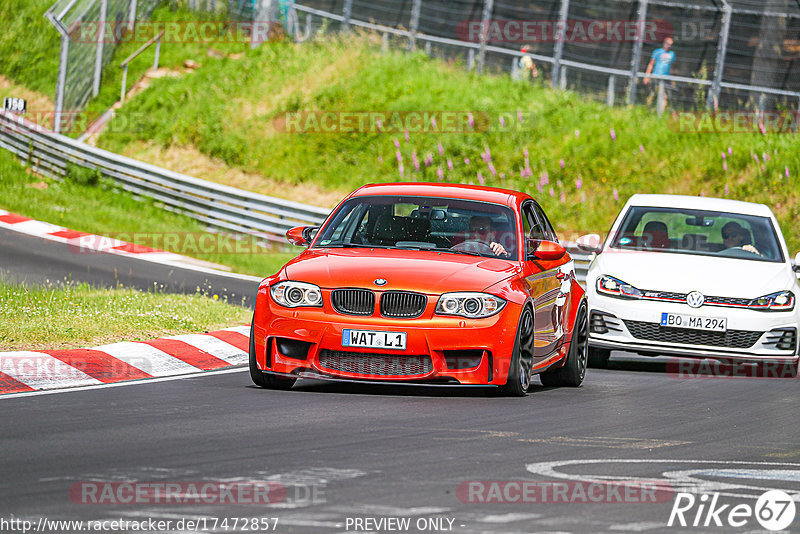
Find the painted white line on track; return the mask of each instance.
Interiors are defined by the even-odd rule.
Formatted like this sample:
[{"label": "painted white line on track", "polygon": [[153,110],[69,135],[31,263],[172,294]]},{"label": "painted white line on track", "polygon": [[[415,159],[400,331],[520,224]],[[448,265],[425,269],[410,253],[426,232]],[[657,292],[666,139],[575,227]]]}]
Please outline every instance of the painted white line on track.
[{"label": "painted white line on track", "polygon": [[6,394],[0,396],[0,403],[4,400],[23,397],[58,394],[89,391],[91,390],[121,387],[139,385],[147,385],[160,382],[164,382],[194,378],[199,378],[212,375],[225,374],[249,371],[248,367],[239,367],[231,369],[226,369],[214,371],[202,371],[191,374],[186,374],[174,376],[119,382],[107,384],[101,384],[89,386],[74,387],[70,388]]},{"label": "painted white line on track", "polygon": [[231,327],[222,329],[222,331],[231,331],[239,333],[248,337],[249,337],[250,333],[250,326],[239,326],[235,327]]},{"label": "painted white line on track", "polygon": [[152,376],[166,376],[170,375],[197,372],[198,368],[188,364],[163,351],[144,343],[130,342],[120,342],[112,344],[95,347],[94,350],[102,351]]},{"label": "painted white line on track", "polygon": [[61,231],[63,228],[52,224],[35,220],[29,220],[16,223],[12,225],[14,229],[23,233],[34,235],[46,234]]},{"label": "painted white line on track", "polygon": [[215,357],[223,360],[232,365],[242,364],[248,362],[249,354],[230,344],[224,341],[209,335],[201,334],[188,334],[184,335],[179,335],[166,338],[184,342],[196,348],[206,351]]},{"label": "painted white line on track", "polygon": [[34,389],[66,388],[96,384],[103,383],[78,369],[46,353],[29,351],[15,351],[0,353],[0,371]]}]

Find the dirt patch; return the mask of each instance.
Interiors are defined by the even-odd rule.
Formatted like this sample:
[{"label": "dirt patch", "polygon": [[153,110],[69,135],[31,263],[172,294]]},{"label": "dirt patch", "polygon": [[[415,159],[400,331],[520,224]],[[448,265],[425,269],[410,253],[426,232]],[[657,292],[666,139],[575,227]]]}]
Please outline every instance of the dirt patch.
[{"label": "dirt patch", "polygon": [[11,97],[24,98],[27,102],[27,111],[25,118],[40,125],[48,128],[52,127],[52,123],[54,108],[54,103],[53,99],[43,94],[26,88],[13,82],[5,77],[0,75],[0,98]]},{"label": "dirt patch", "polygon": [[124,155],[184,174],[217,183],[276,197],[312,205],[328,208],[334,207],[349,191],[339,190],[326,190],[316,184],[292,184],[268,178],[258,173],[253,173],[230,167],[220,160],[211,158],[190,146],[173,146],[166,149],[154,143],[136,142],[125,148]]}]

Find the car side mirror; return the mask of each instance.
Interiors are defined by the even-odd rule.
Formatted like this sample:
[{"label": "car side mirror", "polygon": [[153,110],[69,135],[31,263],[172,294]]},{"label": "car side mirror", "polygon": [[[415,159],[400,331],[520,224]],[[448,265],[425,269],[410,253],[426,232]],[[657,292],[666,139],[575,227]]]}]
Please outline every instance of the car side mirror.
[{"label": "car side mirror", "polygon": [[561,259],[567,252],[563,246],[557,243],[549,241],[543,241],[532,239],[527,240],[527,257],[528,261],[542,260],[545,261],[555,261]]},{"label": "car side mirror", "polygon": [[577,239],[576,244],[578,248],[586,252],[596,253],[600,253],[602,250],[603,242],[602,237],[598,234],[589,234],[580,237]]},{"label": "car side mirror", "polygon": [[308,246],[315,236],[317,231],[319,230],[319,227],[307,226],[301,226],[292,228],[286,232],[286,239],[292,244],[296,246]]},{"label": "car side mirror", "polygon": [[799,251],[795,257],[795,265],[793,266],[793,270],[796,272],[800,272],[800,253]]}]

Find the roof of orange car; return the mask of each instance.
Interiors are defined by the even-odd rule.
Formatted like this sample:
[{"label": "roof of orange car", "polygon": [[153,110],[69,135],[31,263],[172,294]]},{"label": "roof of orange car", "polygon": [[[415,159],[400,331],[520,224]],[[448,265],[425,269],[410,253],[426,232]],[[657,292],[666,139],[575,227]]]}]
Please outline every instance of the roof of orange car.
[{"label": "roof of orange car", "polygon": [[489,187],[468,185],[439,183],[426,183],[411,182],[405,183],[370,184],[363,186],[352,193],[351,196],[381,195],[409,195],[454,198],[481,201],[504,204],[514,204],[514,199],[521,200],[529,198],[529,195],[516,191]]}]

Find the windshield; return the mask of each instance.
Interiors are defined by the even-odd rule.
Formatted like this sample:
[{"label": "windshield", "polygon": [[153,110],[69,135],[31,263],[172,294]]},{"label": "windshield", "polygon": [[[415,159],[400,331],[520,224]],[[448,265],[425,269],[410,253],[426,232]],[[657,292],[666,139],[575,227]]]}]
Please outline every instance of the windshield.
[{"label": "windshield", "polygon": [[429,250],[510,259],[517,259],[517,228],[513,211],[507,206],[483,202],[431,197],[382,195],[358,197],[348,200],[339,208],[314,244],[314,248],[353,247]]},{"label": "windshield", "polygon": [[783,256],[773,224],[769,218],[732,213],[682,209],[676,208],[631,207],[612,242],[612,248],[734,258],[757,261],[784,262]]}]

